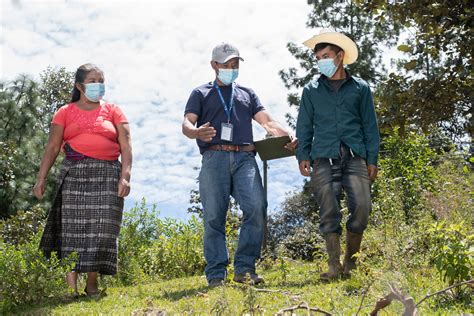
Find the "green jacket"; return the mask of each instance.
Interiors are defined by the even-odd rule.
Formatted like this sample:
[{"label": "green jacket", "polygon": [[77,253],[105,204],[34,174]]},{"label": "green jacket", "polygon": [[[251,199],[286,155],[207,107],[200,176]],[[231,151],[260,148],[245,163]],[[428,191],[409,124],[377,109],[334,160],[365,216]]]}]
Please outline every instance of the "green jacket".
[{"label": "green jacket", "polygon": [[380,139],[372,95],[367,82],[346,72],[347,77],[337,92],[333,91],[326,76],[322,75],[317,79],[305,86],[302,94],[296,126],[296,135],[299,141],[296,153],[298,161],[308,160],[312,161],[317,158],[330,158],[335,159],[339,158],[339,150],[341,141],[351,148],[354,153],[366,159],[368,164],[377,165]]}]

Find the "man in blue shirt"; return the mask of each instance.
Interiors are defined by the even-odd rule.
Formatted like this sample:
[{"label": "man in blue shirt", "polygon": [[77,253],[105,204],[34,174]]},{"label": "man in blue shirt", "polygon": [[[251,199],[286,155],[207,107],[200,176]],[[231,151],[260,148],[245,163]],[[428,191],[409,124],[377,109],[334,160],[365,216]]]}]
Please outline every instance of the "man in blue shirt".
[{"label": "man in blue shirt", "polygon": [[[329,270],[320,276],[324,279],[336,279],[342,274],[350,277],[350,271],[356,267],[354,254],[359,251],[363,232],[367,226],[371,205],[370,187],[377,174],[377,162],[380,139],[372,96],[368,83],[357,77],[351,76],[342,65],[354,63],[358,56],[357,46],[351,39],[340,33],[325,30],[303,43],[314,51],[321,75],[306,86],[303,91],[296,126],[296,135],[299,140],[297,155],[300,171],[303,176],[311,176],[313,192],[320,209],[320,229],[325,238],[329,258],[328,262]],[[340,203],[342,188],[346,192],[349,217],[346,226],[346,248],[343,267],[340,262],[340,236],[342,232],[341,223],[342,217]]]},{"label": "man in blue shirt", "polygon": [[[255,285],[264,281],[256,273],[255,264],[261,253],[261,247],[265,229],[265,212],[267,204],[264,195],[261,179],[255,157],[255,149],[252,132],[252,120],[256,121],[270,134],[274,136],[288,135],[287,131],[269,115],[252,89],[240,85],[234,82],[238,75],[239,63],[242,59],[236,47],[227,43],[223,43],[213,48],[211,65],[216,75],[215,80],[195,88],[192,92],[187,103],[182,128],[184,135],[197,141],[202,156],[202,165],[199,177],[199,191],[204,210],[204,253],[207,264],[205,271],[209,286],[213,287],[223,285],[227,274],[226,268],[229,263],[225,232],[226,216],[229,204],[230,196],[234,197],[242,210],[243,216],[238,245],[234,258],[234,282],[244,282],[248,273]],[[296,147],[296,138],[285,148],[292,150]]]}]

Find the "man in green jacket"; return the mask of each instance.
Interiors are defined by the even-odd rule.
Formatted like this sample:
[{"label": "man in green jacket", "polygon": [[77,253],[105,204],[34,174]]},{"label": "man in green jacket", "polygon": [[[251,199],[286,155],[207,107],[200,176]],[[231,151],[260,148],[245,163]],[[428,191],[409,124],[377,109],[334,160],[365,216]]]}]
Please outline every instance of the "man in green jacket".
[{"label": "man in green jacket", "polygon": [[[350,271],[356,267],[354,254],[359,251],[363,233],[367,226],[369,214],[371,210],[371,182],[375,180],[377,173],[377,162],[380,140],[376,116],[371,91],[366,81],[351,75],[344,69],[343,64],[351,64],[357,60],[358,52],[356,44],[348,37],[338,32],[323,30],[317,35],[303,43],[313,50],[316,57],[321,75],[306,86],[303,91],[296,126],[296,135],[299,140],[297,155],[300,171],[303,176],[311,176],[313,192],[320,209],[320,229],[325,239],[329,258],[328,262],[329,270],[320,276],[324,279],[335,279],[343,275],[350,276]],[[341,221],[342,217],[340,203],[342,188],[346,192],[349,217],[346,226],[347,231],[346,248],[343,267],[340,262],[340,236],[342,232]]]}]

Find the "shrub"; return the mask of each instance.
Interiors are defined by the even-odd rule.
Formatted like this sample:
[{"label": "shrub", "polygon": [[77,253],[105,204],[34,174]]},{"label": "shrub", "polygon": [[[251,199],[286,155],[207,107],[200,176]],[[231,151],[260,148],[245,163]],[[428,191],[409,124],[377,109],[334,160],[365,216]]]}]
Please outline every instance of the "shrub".
[{"label": "shrub", "polygon": [[167,218],[161,222],[161,227],[160,236],[154,241],[152,246],[144,251],[143,255],[144,261],[144,270],[149,275],[154,275],[160,278],[167,279],[189,276],[202,273],[205,266],[202,243],[204,229],[201,221],[194,216],[187,222],[182,222]]},{"label": "shrub", "polygon": [[147,208],[145,199],[142,199],[140,204],[136,203],[134,207],[127,212],[124,213],[122,225],[119,238],[118,271],[117,278],[120,283],[126,285],[139,283],[143,281],[144,275],[142,264],[139,263],[142,261],[143,252],[150,247],[160,234],[160,226],[159,213],[153,204],[151,211]]},{"label": "shrub", "polygon": [[463,222],[448,225],[444,222],[440,222],[432,225],[428,230],[428,235],[431,242],[431,255],[437,269],[443,281],[447,281],[451,285],[457,282],[465,281],[470,279],[474,270],[474,234],[470,233],[466,224]]},{"label": "shrub", "polygon": [[155,277],[167,279],[201,273],[205,266],[202,243],[203,233],[203,226],[201,220],[193,216],[187,223],[168,218],[160,219],[159,213],[153,205],[150,211],[143,198],[141,203],[136,205],[129,211],[125,213],[119,239],[119,269],[116,280],[120,283],[125,285],[142,283]]},{"label": "shrub", "polygon": [[309,182],[306,182],[303,191],[299,192],[295,191],[287,194],[286,200],[282,202],[280,211],[269,216],[268,221],[269,236],[268,245],[269,250],[275,257],[277,252],[287,255],[294,259],[313,260],[320,249],[322,241],[322,237],[320,236],[318,227],[319,223],[318,205],[312,196]]},{"label": "shrub", "polygon": [[47,297],[55,296],[66,293],[67,285],[64,279],[67,272],[71,271],[75,263],[75,256],[61,260],[54,255],[48,260],[38,248],[40,234],[36,233],[31,240],[20,245],[12,245],[0,241],[0,307],[3,312],[7,311],[16,305],[32,303],[38,302]]},{"label": "shrub", "polygon": [[35,206],[31,209],[26,211],[20,210],[13,216],[5,220],[0,220],[0,240],[12,245],[25,243],[31,240],[35,235],[43,224],[44,222],[44,210],[38,206]]},{"label": "shrub", "polygon": [[[439,156],[430,148],[427,137],[421,133],[411,132],[403,140],[399,135],[396,128],[390,136],[384,139],[383,148],[383,154],[380,160],[380,167],[383,172],[383,176],[395,183],[396,187],[400,194],[404,218],[407,223],[411,223],[417,218],[422,191],[427,190],[433,190],[433,183],[436,176],[433,165]],[[385,198],[383,195],[378,194],[378,181],[375,181],[375,197]]]}]

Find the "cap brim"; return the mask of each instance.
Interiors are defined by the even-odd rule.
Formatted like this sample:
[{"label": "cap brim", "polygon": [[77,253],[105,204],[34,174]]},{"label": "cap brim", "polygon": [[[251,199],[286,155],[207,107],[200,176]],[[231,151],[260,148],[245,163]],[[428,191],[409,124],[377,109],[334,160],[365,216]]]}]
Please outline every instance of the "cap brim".
[{"label": "cap brim", "polygon": [[225,57],[227,58],[223,60],[225,61],[218,61],[216,62],[223,63],[224,63],[228,61],[233,58],[239,58],[239,60],[243,61],[245,60],[241,57],[237,55],[231,55],[227,57]]},{"label": "cap brim", "polygon": [[302,43],[313,51],[316,45],[320,43],[328,43],[333,44],[340,47],[344,50],[344,57],[343,64],[352,64],[357,60],[358,56],[358,52],[357,45],[350,38],[343,34],[336,32],[328,32],[326,33],[318,34]]}]

